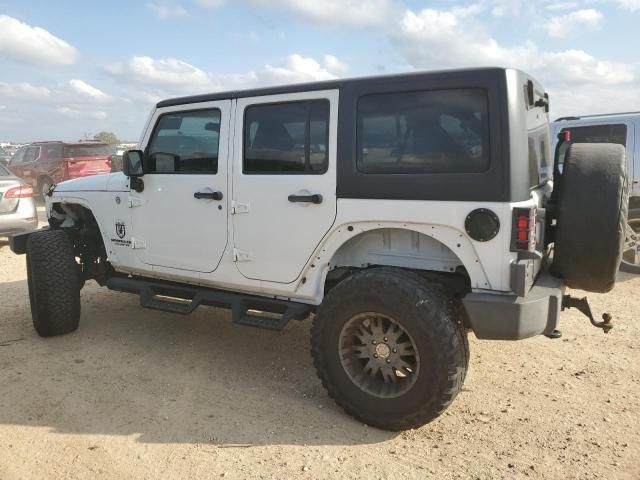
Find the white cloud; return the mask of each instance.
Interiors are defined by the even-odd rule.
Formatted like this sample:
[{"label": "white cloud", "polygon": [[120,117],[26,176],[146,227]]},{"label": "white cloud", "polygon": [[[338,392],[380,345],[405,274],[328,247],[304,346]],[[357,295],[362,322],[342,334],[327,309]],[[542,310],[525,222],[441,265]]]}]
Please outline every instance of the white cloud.
[{"label": "white cloud", "polygon": [[78,79],[73,79],[69,81],[70,87],[76,92],[82,95],[90,98],[99,102],[108,102],[112,100],[111,96],[107,94],[99,89],[83,81]]},{"label": "white cloud", "polygon": [[224,0],[195,0],[195,3],[200,6],[206,8],[218,8],[224,5]]},{"label": "white cloud", "polygon": [[207,73],[200,69],[188,63],[174,58],[160,59],[156,59],[146,56],[134,56],[126,63],[113,65],[109,69],[112,73],[130,78],[135,81],[143,84],[152,85],[167,85],[184,86],[186,89],[204,86],[210,84],[210,79]]},{"label": "white cloud", "polygon": [[27,82],[10,83],[0,82],[0,95],[13,99],[39,100],[50,97],[51,92],[47,87],[37,86]]},{"label": "white cloud", "polygon": [[579,7],[580,4],[578,2],[574,2],[570,1],[571,2],[561,2],[548,4],[545,8],[550,11],[573,10]]},{"label": "white cloud", "polygon": [[56,110],[61,114],[67,116],[74,119],[83,119],[102,120],[108,117],[106,112],[102,111],[90,110],[86,110],[68,107],[60,107]]},{"label": "white cloud", "polygon": [[156,14],[156,16],[162,20],[174,19],[184,17],[188,15],[188,13],[181,5],[168,1],[160,0],[158,1],[153,1],[146,4],[146,7]]},{"label": "white cloud", "polygon": [[23,62],[41,65],[71,65],[77,60],[77,50],[67,42],[53,35],[43,28],[31,26],[7,15],[0,15],[0,55]]},{"label": "white cloud", "polygon": [[553,37],[560,38],[570,36],[578,30],[585,28],[591,31],[599,29],[603,17],[602,13],[594,9],[582,9],[563,15],[552,17],[545,25],[548,34]]},{"label": "white cloud", "polygon": [[618,4],[619,4],[621,8],[631,11],[635,11],[640,9],[640,0],[618,0]]},{"label": "white cloud", "polygon": [[298,54],[289,55],[286,66],[282,67],[274,67],[270,65],[266,65],[263,72],[258,75],[258,81],[262,84],[271,85],[285,83],[296,83],[334,79],[336,76],[312,58],[304,57]]},{"label": "white cloud", "polygon": [[325,0],[321,1],[317,0],[248,0],[249,2],[262,7],[278,7],[287,9],[304,17],[316,23],[332,26],[336,25],[365,26],[378,25],[390,20],[390,15],[399,12],[396,0]]},{"label": "white cloud", "polygon": [[337,74],[342,73],[346,73],[349,69],[347,64],[341,61],[337,57],[328,54],[324,56],[324,62],[325,68],[329,71]]},{"label": "white cloud", "polygon": [[[595,112],[634,101],[640,93],[639,88],[635,85],[638,74],[637,68],[633,65],[599,59],[581,50],[545,51],[530,41],[519,45],[505,46],[489,35],[473,17],[460,17],[449,11],[426,9],[419,12],[407,11],[399,27],[391,27],[388,34],[393,45],[407,60],[414,69],[429,69],[486,66],[502,66],[520,68],[538,77],[552,93],[552,109],[565,109],[562,113],[572,113],[579,107],[590,104]],[[603,98],[615,98],[615,92],[619,92],[622,97],[611,103],[604,102]],[[583,104],[571,103],[577,98],[590,100]]]},{"label": "white cloud", "polygon": [[134,57],[127,62],[115,65],[108,69],[111,73],[137,87],[139,94],[146,99],[155,100],[173,95],[182,95],[225,90],[233,90],[280,84],[317,81],[335,79],[338,74],[347,70],[348,66],[332,55],[325,55],[322,63],[312,58],[296,54],[289,55],[283,65],[264,65],[260,70],[237,74],[209,73],[181,60],[175,59],[154,59],[150,57]]}]

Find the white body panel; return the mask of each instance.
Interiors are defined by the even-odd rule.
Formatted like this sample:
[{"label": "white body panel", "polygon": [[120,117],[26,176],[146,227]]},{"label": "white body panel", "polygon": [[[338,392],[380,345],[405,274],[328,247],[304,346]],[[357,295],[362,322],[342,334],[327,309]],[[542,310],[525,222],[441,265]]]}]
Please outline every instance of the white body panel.
[{"label": "white body panel", "polygon": [[[228,157],[228,146],[231,100],[201,103],[197,109],[219,109],[221,113],[217,174],[205,173],[179,174],[172,173],[147,175],[143,178],[145,189],[141,192],[131,191],[129,195],[132,246],[143,263],[154,266],[183,270],[185,279],[192,278],[191,272],[212,272],[217,268],[227,243],[228,190],[227,185]],[[194,193],[207,190],[223,194],[222,201],[194,198]],[[160,115],[185,108],[169,107],[157,110],[151,119],[151,125],[155,124]],[[150,139],[152,129],[148,129],[141,145],[147,146]]]},{"label": "white body panel", "polygon": [[[290,283],[296,280],[315,249],[334,222],[336,215],[336,155],[337,137],[338,91],[334,90],[238,99],[236,107],[233,164],[233,200],[246,206],[246,212],[237,212],[233,216],[233,244],[241,256],[236,264],[239,270],[246,278],[283,283]],[[323,174],[275,174],[263,175],[243,173],[243,134],[244,110],[249,105],[316,99],[327,99],[330,103],[329,138],[329,170]],[[323,199],[322,204],[302,203],[293,203],[288,200],[290,194],[298,195],[321,194]]]}]

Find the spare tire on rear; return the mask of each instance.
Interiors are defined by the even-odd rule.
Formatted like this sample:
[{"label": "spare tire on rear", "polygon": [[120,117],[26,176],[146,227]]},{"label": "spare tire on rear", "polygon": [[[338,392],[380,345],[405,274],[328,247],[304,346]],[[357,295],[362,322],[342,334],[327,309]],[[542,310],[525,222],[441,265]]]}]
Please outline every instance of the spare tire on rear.
[{"label": "spare tire on rear", "polygon": [[553,273],[562,278],[567,286],[592,292],[606,293],[613,288],[622,256],[628,210],[628,184],[624,146],[615,144],[577,144],[570,145],[565,158],[562,176],[555,184],[558,189],[554,258],[552,268]]}]

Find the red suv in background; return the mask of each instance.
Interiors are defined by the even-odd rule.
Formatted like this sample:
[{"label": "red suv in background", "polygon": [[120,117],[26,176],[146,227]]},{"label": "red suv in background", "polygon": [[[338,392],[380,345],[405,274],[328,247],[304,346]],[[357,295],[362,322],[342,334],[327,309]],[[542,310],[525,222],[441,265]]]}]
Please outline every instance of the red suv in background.
[{"label": "red suv in background", "polygon": [[34,191],[44,196],[52,185],[75,178],[107,173],[111,173],[111,164],[110,157],[113,153],[111,147],[105,143],[89,142],[68,143],[64,142],[36,142],[26,146],[19,148],[10,160],[8,168],[17,176],[22,178],[33,187]]}]

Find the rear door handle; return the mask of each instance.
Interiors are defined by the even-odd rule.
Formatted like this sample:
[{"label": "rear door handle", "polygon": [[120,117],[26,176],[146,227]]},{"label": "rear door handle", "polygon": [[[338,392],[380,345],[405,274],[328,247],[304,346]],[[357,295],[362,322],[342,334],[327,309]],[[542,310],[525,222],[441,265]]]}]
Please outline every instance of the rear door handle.
[{"label": "rear door handle", "polygon": [[203,191],[199,192],[195,192],[194,194],[194,198],[199,199],[205,199],[216,200],[218,201],[223,199],[223,195],[222,192],[218,191],[215,192],[211,191]]},{"label": "rear door handle", "polygon": [[297,195],[293,194],[288,196],[288,200],[293,203],[304,202],[316,204],[321,204],[323,200],[322,194],[302,195]]}]

